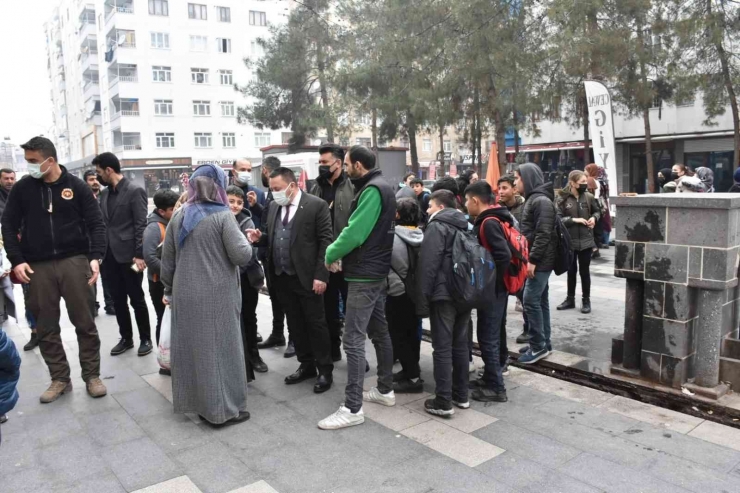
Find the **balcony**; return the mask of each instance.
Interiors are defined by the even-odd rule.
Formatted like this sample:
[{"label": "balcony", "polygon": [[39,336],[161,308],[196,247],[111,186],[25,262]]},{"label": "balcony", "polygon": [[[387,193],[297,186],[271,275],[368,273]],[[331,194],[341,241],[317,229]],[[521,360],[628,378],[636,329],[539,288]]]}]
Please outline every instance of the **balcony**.
[{"label": "balcony", "polygon": [[96,80],[87,80],[83,85],[83,100],[86,101],[96,96],[100,96],[100,91],[98,82],[97,77],[96,73]]},{"label": "balcony", "polygon": [[84,39],[91,35],[94,35],[96,31],[95,28],[95,22],[94,20],[91,22],[84,22],[78,26],[78,35],[79,39]]},{"label": "balcony", "polygon": [[115,14],[134,14],[134,6],[132,1],[114,0],[107,0],[104,5],[105,13],[105,17],[106,21],[111,18]]},{"label": "balcony", "polygon": [[134,151],[142,149],[140,137],[140,132],[122,132],[113,130],[112,134],[113,148],[114,152],[129,151]]},{"label": "balcony", "polygon": [[96,50],[95,52],[91,52],[82,54],[80,58],[81,70],[83,74],[98,70],[98,55]]},{"label": "balcony", "polygon": [[121,128],[122,121],[130,117],[139,117],[139,102],[138,98],[120,98],[116,96],[111,99],[111,105],[110,109],[111,117],[111,128]]},{"label": "balcony", "polygon": [[108,71],[109,87],[111,91],[111,95],[118,94],[121,84],[138,83],[138,75],[137,66],[133,64],[121,64],[115,63],[110,66]]}]

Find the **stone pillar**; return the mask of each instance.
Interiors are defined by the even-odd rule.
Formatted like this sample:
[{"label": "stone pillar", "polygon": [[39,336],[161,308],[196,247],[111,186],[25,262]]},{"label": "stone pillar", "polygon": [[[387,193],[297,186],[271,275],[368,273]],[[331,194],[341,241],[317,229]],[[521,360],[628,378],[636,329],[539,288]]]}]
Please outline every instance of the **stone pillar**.
[{"label": "stone pillar", "polygon": [[698,386],[713,388],[719,384],[720,356],[720,351],[722,336],[722,325],[723,305],[725,301],[725,292],[705,289],[700,291],[698,319],[695,325],[696,333],[695,381]]},{"label": "stone pillar", "polygon": [[642,338],[643,312],[644,296],[644,282],[636,279],[626,279],[625,315],[624,338],[623,357],[622,359],[624,368],[632,370],[640,370]]}]

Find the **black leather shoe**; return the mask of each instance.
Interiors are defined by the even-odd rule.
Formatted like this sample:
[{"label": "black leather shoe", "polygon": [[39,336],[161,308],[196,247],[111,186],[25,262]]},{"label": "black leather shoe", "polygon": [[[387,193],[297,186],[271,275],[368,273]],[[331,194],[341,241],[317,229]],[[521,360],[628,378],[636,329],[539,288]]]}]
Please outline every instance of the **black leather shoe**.
[{"label": "black leather shoe", "polygon": [[109,307],[105,307],[104,312],[105,310],[106,315],[115,316],[116,312],[115,313],[115,308],[111,306],[107,306]]},{"label": "black leather shoe", "polygon": [[529,334],[527,332],[523,332],[523,333],[518,336],[517,335],[516,342],[519,344],[529,343],[530,338]]},{"label": "black leather shoe", "polygon": [[258,331],[256,338],[257,342],[259,343],[263,342],[263,338],[259,332]]},{"label": "black leather shoe", "polygon": [[261,357],[257,354],[250,357],[250,362],[254,371],[260,373],[264,373],[268,372],[268,367]]},{"label": "black leather shoe", "polygon": [[32,332],[31,337],[28,343],[23,347],[24,351],[30,351],[38,347],[39,343],[38,337],[36,332]]},{"label": "black leather shoe", "polygon": [[568,296],[567,296],[564,302],[557,306],[557,311],[572,309],[576,307],[574,297]]},{"label": "black leather shoe", "polygon": [[333,382],[333,378],[331,374],[325,375],[321,374],[323,375],[319,375],[317,379],[313,389],[314,393],[322,393],[328,391],[331,387]]},{"label": "black leather shoe", "polygon": [[291,341],[289,341],[286,350],[284,354],[284,358],[291,358],[296,356],[295,347],[294,343]]},{"label": "black leather shoe", "polygon": [[285,346],[286,342],[284,338],[277,338],[272,335],[270,335],[264,342],[258,343],[257,347],[260,349],[265,349],[275,347],[280,347]]},{"label": "black leather shoe", "polygon": [[285,378],[285,383],[289,385],[296,384],[309,379],[317,376],[317,371],[315,368],[299,367],[297,371],[291,375]]},{"label": "black leather shoe", "polygon": [[153,346],[151,341],[147,340],[148,341],[141,341],[140,346],[138,350],[138,356],[143,356],[147,355],[152,352],[153,348]]},{"label": "black leather shoe", "polygon": [[119,343],[112,349],[110,354],[113,356],[119,355],[130,349],[134,347],[134,341],[128,341],[124,339],[120,339]]},{"label": "black leather shoe", "polygon": [[588,298],[584,297],[582,300],[582,304],[581,313],[586,314],[592,313],[591,312],[591,305],[590,298]]}]

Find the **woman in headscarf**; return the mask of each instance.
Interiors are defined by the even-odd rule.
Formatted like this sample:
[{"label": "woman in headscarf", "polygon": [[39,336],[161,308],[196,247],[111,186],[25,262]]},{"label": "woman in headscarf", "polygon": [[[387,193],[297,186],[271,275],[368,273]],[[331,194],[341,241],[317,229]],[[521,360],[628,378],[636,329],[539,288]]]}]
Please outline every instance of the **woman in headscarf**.
[{"label": "woman in headscarf", "polygon": [[712,170],[706,167],[700,167],[696,169],[695,174],[701,181],[704,187],[704,191],[707,193],[714,193],[715,191],[713,184],[714,180],[714,176]]},{"label": "woman in headscarf", "polygon": [[195,171],[188,182],[188,201],[172,218],[167,229],[162,256],[161,279],[165,287],[165,301],[172,309],[171,359],[174,409],[176,413],[195,413],[213,425],[235,424],[250,419],[247,410],[247,383],[244,350],[240,326],[241,297],[239,267],[248,264],[252,254],[252,249],[229,209],[225,190],[227,177],[221,168],[213,165],[203,165]]}]

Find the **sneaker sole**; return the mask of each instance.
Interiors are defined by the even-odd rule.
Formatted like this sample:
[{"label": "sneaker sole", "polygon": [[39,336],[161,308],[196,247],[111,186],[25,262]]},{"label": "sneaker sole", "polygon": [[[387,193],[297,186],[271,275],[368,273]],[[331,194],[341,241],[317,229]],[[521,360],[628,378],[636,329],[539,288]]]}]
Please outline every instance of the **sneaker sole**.
[{"label": "sneaker sole", "polygon": [[327,427],[323,426],[319,423],[318,428],[324,430],[335,430],[352,427],[352,426],[356,426],[364,423],[364,417],[360,420],[340,426],[334,427]]},{"label": "sneaker sole", "polygon": [[470,404],[469,402],[465,403],[460,403],[453,401],[452,404],[460,409],[461,409],[465,410],[470,408]]},{"label": "sneaker sole", "polygon": [[153,349],[149,349],[149,351],[143,352],[143,353],[139,351],[137,353],[139,357],[145,356],[149,354],[153,351]]},{"label": "sneaker sole", "polygon": [[521,361],[521,357],[518,361],[518,363],[523,364],[533,364],[545,358],[550,355],[550,351],[544,351],[542,355],[538,356],[533,359],[529,361]]},{"label": "sneaker sole", "polygon": [[383,401],[377,400],[365,399],[363,396],[363,401],[366,402],[371,403],[375,403],[388,407],[394,407],[396,404],[395,400],[392,402]]},{"label": "sneaker sole", "polygon": [[116,356],[122,354],[131,349],[133,349],[133,346],[129,347],[117,352],[111,351],[111,356]]},{"label": "sneaker sole", "polygon": [[452,417],[455,413],[454,409],[448,410],[430,409],[426,409],[425,407],[425,411],[430,414],[441,417],[448,418]]}]

